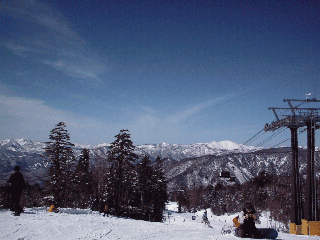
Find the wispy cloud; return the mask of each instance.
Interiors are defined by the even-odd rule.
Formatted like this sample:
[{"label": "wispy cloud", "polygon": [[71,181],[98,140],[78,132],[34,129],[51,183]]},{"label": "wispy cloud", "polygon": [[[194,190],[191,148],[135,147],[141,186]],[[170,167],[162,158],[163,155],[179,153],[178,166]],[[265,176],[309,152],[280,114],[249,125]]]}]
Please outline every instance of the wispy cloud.
[{"label": "wispy cloud", "polygon": [[93,64],[88,66],[88,63],[93,61],[86,59],[87,60],[81,59],[69,59],[70,60],[63,59],[59,59],[61,60],[53,61],[47,60],[43,61],[43,63],[52,67],[59,71],[63,71],[66,74],[73,77],[84,78],[89,78],[94,79],[100,81],[98,74],[104,72],[101,70],[105,68],[100,64],[96,64],[92,63]]},{"label": "wispy cloud", "polygon": [[98,60],[94,51],[92,51],[87,43],[77,32],[72,29],[72,26],[61,12],[39,1],[23,0],[19,1],[5,1],[0,4],[0,8],[10,17],[14,18],[18,23],[22,22],[34,30],[32,35],[24,33],[24,35],[17,37],[17,35],[8,37],[5,46],[15,54],[22,57],[31,57],[36,59],[40,62],[53,68],[69,76],[80,78],[85,78],[95,80],[100,80],[99,75],[108,68]]},{"label": "wispy cloud", "polygon": [[[230,94],[203,102],[194,106],[187,107],[185,110],[172,114],[155,109],[148,106],[142,107],[133,107],[131,112],[126,112],[125,117],[119,116],[109,118],[105,115],[100,119],[98,118],[88,117],[59,109],[49,106],[44,101],[15,97],[15,93],[11,91],[5,86],[0,86],[0,135],[2,139],[9,138],[29,138],[33,140],[47,141],[50,130],[59,122],[62,121],[66,122],[70,133],[72,141],[82,144],[95,144],[113,141],[116,134],[122,129],[129,129],[133,140],[136,145],[147,143],[158,143],[164,141],[172,143],[180,143],[185,141],[186,137],[191,141],[198,141],[199,132],[217,136],[217,132],[215,129],[215,134],[207,133],[214,130],[206,129],[198,129],[187,120],[191,117],[196,116],[209,108],[217,108],[217,112],[223,111],[223,104],[227,101],[237,96],[237,94]],[[73,98],[78,99],[84,98],[82,95],[74,95]]]},{"label": "wispy cloud", "polygon": [[11,50],[14,54],[22,57],[26,57],[27,56],[27,52],[30,51],[25,47],[23,46],[10,43],[9,43],[5,45],[7,46],[7,48]]},{"label": "wispy cloud", "polygon": [[184,120],[189,117],[198,113],[202,110],[204,109],[231,99],[237,96],[239,94],[230,94],[215,98],[191,107],[183,111],[177,113],[173,115],[168,117],[167,120],[172,123],[178,123]]},{"label": "wispy cloud", "polygon": [[[45,14],[41,13],[36,13],[35,17],[37,21],[36,22],[36,23],[45,27],[53,33],[55,33],[55,38],[63,41],[63,43],[68,43],[69,45],[71,40],[73,44],[74,43],[81,44],[85,44],[85,41],[79,37],[77,33],[74,31],[72,29],[67,22],[67,20],[62,20],[58,18],[60,14],[63,18],[62,14],[53,13],[52,15]],[[43,4],[41,4],[41,8],[47,8],[50,10],[48,7]]]},{"label": "wispy cloud", "polygon": [[[236,97],[241,93],[235,93],[231,94],[227,94],[223,96],[212,99],[190,107],[184,110],[171,115],[167,113],[162,112],[146,107],[143,108],[144,112],[136,115],[129,123],[126,127],[132,130],[132,136],[140,142],[149,143],[158,143],[164,141],[177,141],[174,143],[178,143],[184,140],[184,136],[188,135],[189,129],[185,129],[191,126],[186,127],[186,125],[181,122],[187,122],[189,117],[199,114],[206,109],[217,105],[217,109],[221,110],[221,105],[226,102]],[[192,135],[188,137],[192,140]],[[160,115],[161,113],[162,117]]]},{"label": "wispy cloud", "polygon": [[86,117],[66,111],[65,111],[48,106],[42,101],[17,97],[10,97],[0,94],[0,122],[1,126],[0,131],[0,135],[2,139],[11,138],[29,138],[33,140],[47,141],[51,129],[60,121],[66,122],[72,141],[83,144],[95,144],[113,141],[113,137],[121,127],[116,124],[104,122],[94,118]]}]

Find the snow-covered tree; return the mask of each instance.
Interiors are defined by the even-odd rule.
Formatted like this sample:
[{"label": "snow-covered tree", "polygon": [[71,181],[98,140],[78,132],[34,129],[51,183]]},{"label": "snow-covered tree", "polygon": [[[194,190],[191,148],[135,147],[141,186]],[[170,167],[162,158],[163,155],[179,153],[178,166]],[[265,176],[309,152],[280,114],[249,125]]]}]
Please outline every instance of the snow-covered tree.
[{"label": "snow-covered tree", "polygon": [[72,147],[75,145],[70,142],[70,136],[66,128],[66,124],[63,122],[59,122],[55,128],[50,131],[49,139],[52,141],[46,142],[46,146],[45,150],[47,158],[49,164],[49,168],[47,173],[48,181],[48,188],[51,194],[53,194],[55,204],[59,206],[67,206],[70,200],[68,197],[73,187],[73,183],[72,179],[75,159]]}]

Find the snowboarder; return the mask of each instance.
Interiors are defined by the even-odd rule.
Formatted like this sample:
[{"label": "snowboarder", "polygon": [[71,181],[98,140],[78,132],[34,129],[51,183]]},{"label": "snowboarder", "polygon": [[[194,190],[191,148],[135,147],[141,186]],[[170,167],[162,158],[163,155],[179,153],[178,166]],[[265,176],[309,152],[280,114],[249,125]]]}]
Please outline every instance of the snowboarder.
[{"label": "snowboarder", "polygon": [[235,223],[236,227],[238,225],[238,227],[236,230],[236,236],[243,238],[245,237],[258,238],[260,237],[260,233],[258,229],[256,228],[255,223],[255,222],[259,220],[258,216],[256,213],[255,209],[251,203],[247,203],[244,207],[242,214],[236,218],[238,220],[239,224],[240,225],[236,224]]},{"label": "snowboarder", "polygon": [[210,227],[210,222],[208,220],[207,213],[206,209],[202,217],[203,222]]},{"label": "snowboarder", "polygon": [[103,210],[104,214],[103,216],[105,217],[107,215],[108,218],[109,214],[109,209],[107,203],[104,208],[104,212]]},{"label": "snowboarder", "polygon": [[25,187],[26,186],[25,183],[23,175],[20,171],[21,170],[20,166],[15,166],[14,169],[15,173],[14,173],[9,177],[8,182],[9,189],[11,196],[11,200],[12,204],[11,211],[13,211],[15,215],[19,215],[23,210],[20,205],[20,200],[23,190]]}]

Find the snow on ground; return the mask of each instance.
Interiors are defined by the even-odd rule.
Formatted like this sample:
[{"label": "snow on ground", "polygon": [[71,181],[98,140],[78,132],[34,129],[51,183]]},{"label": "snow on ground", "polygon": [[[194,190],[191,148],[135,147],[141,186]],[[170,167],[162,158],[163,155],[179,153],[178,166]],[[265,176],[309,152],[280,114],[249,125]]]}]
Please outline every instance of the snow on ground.
[{"label": "snow on ground", "polygon": [[[166,208],[172,212],[168,220],[168,215],[166,212],[166,221],[163,223],[154,223],[143,221],[113,217],[104,217],[98,213],[84,210],[66,209],[61,209],[60,213],[50,213],[45,209],[24,209],[27,211],[18,217],[13,215],[8,210],[0,211],[0,239],[17,240],[31,240],[57,239],[61,240],[65,239],[76,240],[111,239],[160,240],[158,239],[171,240],[178,240],[185,239],[189,240],[202,239],[223,239],[238,239],[237,237],[229,235],[221,235],[221,228],[226,225],[230,226],[234,215],[214,216],[208,210],[208,218],[213,228],[209,228],[201,222],[203,211],[195,213],[176,213],[177,208],[176,204],[169,204]],[[279,233],[278,239],[289,240],[303,240],[307,239],[314,240],[320,238],[316,236],[297,236],[283,233]],[[257,227],[266,227],[267,220],[262,218],[262,223],[257,225]],[[195,220],[192,220],[192,216],[196,216]]]}]

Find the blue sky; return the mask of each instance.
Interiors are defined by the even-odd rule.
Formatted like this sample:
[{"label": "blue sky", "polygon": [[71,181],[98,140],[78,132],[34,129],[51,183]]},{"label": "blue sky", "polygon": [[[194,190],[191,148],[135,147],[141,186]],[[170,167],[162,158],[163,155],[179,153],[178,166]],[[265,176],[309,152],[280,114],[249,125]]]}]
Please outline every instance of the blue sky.
[{"label": "blue sky", "polygon": [[[73,143],[94,144],[112,142],[121,129],[129,129],[135,145],[162,142],[184,144],[228,140],[242,144],[263,128],[264,124],[274,120],[274,115],[267,107],[287,107],[283,99],[304,99],[306,93],[313,92],[315,85],[320,97],[319,81],[320,7],[318,1],[211,1],[207,0],[199,1],[45,1],[28,0],[24,1],[1,1],[0,6],[1,13],[0,40],[0,139],[15,138],[29,138],[35,141],[47,141],[50,130],[60,121],[66,122]],[[287,130],[264,146],[269,147],[289,137]],[[250,145],[258,145],[264,138],[260,138]],[[300,141],[303,146],[305,140],[303,136]]]}]

